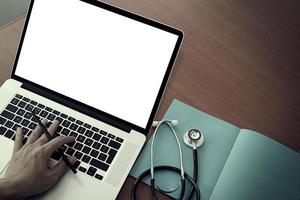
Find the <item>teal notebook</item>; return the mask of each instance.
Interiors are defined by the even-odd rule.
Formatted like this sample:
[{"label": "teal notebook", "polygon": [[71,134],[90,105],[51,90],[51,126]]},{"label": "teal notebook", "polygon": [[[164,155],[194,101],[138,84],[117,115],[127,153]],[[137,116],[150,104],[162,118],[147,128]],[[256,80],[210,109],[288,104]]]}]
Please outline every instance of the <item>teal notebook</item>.
[{"label": "teal notebook", "polygon": [[[300,154],[261,134],[250,130],[241,129],[231,124],[211,116],[185,104],[177,100],[174,100],[165,115],[163,119],[175,119],[179,121],[176,131],[179,135],[184,157],[184,167],[186,172],[191,175],[193,170],[192,151],[189,147],[185,146],[182,140],[182,136],[185,131],[191,128],[197,128],[205,135],[205,144],[198,150],[199,160],[199,177],[198,184],[200,187],[202,200],[264,200],[268,199],[277,200],[300,200]],[[155,156],[155,161],[156,165],[170,165],[179,167],[179,160],[177,146],[173,137],[168,128],[162,126],[159,131],[156,141]],[[135,177],[150,167],[150,142],[144,148],[140,156],[136,162],[130,174]],[[156,176],[161,187],[167,189],[171,189],[177,186],[178,182],[178,177],[167,173],[161,173]],[[175,192],[170,196],[177,197],[178,193]],[[144,181],[149,185],[149,179]]]}]

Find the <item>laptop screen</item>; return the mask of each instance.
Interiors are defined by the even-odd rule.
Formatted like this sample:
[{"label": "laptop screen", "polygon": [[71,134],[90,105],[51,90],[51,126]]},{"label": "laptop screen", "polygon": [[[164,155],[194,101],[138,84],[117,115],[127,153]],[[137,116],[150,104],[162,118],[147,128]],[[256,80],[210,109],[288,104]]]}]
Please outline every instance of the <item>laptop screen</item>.
[{"label": "laptop screen", "polygon": [[18,76],[100,110],[145,129],[173,52],[179,36],[163,30],[78,0],[36,0],[33,6],[22,48],[15,73]]}]

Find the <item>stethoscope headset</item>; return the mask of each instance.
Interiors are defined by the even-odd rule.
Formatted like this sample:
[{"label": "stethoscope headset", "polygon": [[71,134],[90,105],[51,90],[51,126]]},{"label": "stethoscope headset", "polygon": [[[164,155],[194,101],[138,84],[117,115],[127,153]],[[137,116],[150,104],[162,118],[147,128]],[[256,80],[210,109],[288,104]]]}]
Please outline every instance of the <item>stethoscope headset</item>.
[{"label": "stethoscope headset", "polygon": [[[198,174],[198,157],[197,150],[204,142],[204,137],[200,131],[196,129],[190,129],[184,133],[183,138],[185,144],[193,149],[193,160],[194,164],[193,168],[193,177],[189,176],[188,174],[184,172],[183,159],[181,147],[177,134],[173,127],[178,124],[178,120],[170,120],[166,119],[168,120],[156,121],[153,122],[152,127],[156,127],[155,131],[154,131],[151,143],[150,155],[151,159],[150,164],[150,168],[141,173],[137,178],[133,185],[131,193],[131,199],[136,200],[136,191],[138,186],[145,177],[151,176],[150,183],[153,199],[157,200],[159,199],[157,195],[157,190],[163,193],[170,193],[174,192],[180,188],[180,193],[177,199],[180,200],[188,200],[192,198],[195,193],[196,200],[200,200],[201,196],[200,190],[197,184]],[[160,166],[154,166],[154,144],[158,129],[162,124],[166,124],[172,132],[176,140],[177,145],[179,150],[180,162],[180,169],[176,167],[164,165]],[[168,191],[163,189],[159,186],[157,181],[155,178],[155,173],[160,171],[171,171],[180,175],[180,182],[176,188]],[[186,187],[186,180],[191,183],[191,187],[185,199],[184,199]]]}]

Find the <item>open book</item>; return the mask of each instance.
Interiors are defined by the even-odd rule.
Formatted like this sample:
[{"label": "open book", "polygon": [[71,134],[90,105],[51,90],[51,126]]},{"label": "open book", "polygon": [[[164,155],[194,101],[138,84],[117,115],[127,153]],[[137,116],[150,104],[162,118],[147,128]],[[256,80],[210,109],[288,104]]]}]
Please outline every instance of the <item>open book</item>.
[{"label": "open book", "polygon": [[[193,170],[193,163],[192,150],[183,143],[182,138],[183,133],[189,129],[196,128],[200,130],[204,135],[205,139],[205,143],[198,151],[199,158],[198,162],[199,168],[199,173],[198,184],[201,189],[201,200],[266,200],[270,199],[275,200],[300,200],[300,154],[277,142],[261,134],[250,130],[242,129],[231,124],[211,116],[187,105],[177,100],[174,100],[165,115],[163,119],[175,119],[179,121],[176,131],[179,135],[184,158],[184,167],[186,172],[192,176]],[[167,127],[162,126],[159,131],[156,139],[155,150],[155,161],[156,165],[170,165],[179,167],[179,156],[177,146],[175,140],[170,131]],[[135,177],[150,167],[150,142],[148,142],[133,168],[130,174]],[[179,182],[179,178],[172,174],[163,173],[155,175],[162,188],[167,189],[175,188]],[[177,197],[178,193],[175,192],[170,196]],[[149,184],[149,179],[144,181]]]}]

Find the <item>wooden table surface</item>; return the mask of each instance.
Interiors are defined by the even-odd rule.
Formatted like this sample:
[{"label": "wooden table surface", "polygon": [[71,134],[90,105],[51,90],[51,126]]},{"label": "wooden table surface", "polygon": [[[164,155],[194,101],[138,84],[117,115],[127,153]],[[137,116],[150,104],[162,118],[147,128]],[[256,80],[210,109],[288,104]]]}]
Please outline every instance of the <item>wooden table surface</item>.
[{"label": "wooden table surface", "polygon": [[[185,32],[185,38],[172,75],[168,85],[156,118],[160,119],[174,98],[181,100],[203,111],[243,128],[254,130],[262,133],[294,149],[300,148],[300,29],[300,1],[296,0],[230,0],[226,1],[218,0],[158,0],[154,1],[146,0],[127,0],[123,1],[107,0],[111,4],[115,5],[179,28]],[[12,65],[20,33],[24,22],[22,18],[0,30],[0,85],[8,78]],[[118,199],[129,199],[133,178],[129,177],[123,187],[119,195]],[[151,200],[149,188],[143,186],[139,191],[139,196]]]}]

